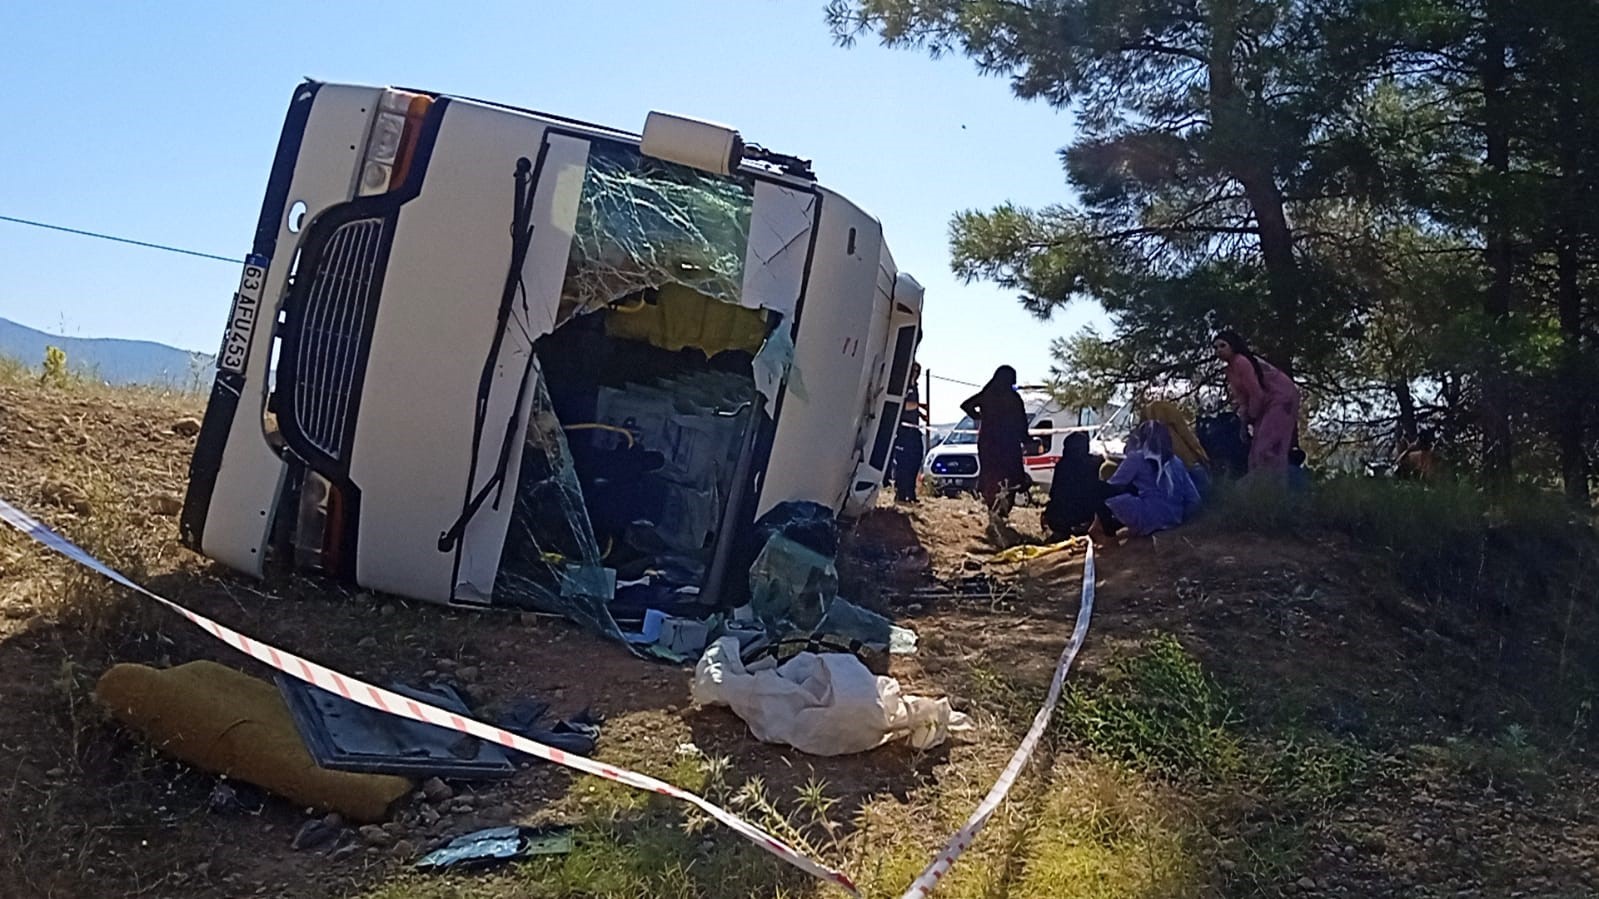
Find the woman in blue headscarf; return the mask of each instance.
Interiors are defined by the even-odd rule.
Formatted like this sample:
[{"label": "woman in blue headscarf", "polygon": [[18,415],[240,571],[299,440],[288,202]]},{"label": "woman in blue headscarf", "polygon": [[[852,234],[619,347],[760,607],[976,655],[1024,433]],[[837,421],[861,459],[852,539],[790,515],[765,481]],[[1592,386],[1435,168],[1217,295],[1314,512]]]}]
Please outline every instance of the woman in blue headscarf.
[{"label": "woman in blue headscarf", "polygon": [[1142,536],[1179,526],[1196,511],[1200,503],[1200,496],[1187,469],[1174,454],[1171,434],[1165,425],[1157,421],[1147,421],[1139,425],[1128,442],[1124,459],[1108,483],[1114,488],[1122,488],[1123,492],[1105,499],[1105,505],[1132,536]]}]

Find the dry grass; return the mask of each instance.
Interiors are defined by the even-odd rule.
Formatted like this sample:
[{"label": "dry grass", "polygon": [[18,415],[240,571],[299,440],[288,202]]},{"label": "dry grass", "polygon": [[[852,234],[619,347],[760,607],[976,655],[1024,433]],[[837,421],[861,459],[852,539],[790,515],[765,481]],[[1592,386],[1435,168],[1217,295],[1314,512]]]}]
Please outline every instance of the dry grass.
[{"label": "dry grass", "polygon": [[[1197,851],[1207,841],[1200,819],[1168,790],[1118,765],[1084,758],[1058,756],[1049,748],[1029,770],[980,838],[939,886],[938,896],[959,899],[1011,896],[1028,899],[1181,897],[1202,894],[1210,870]],[[401,875],[362,895],[366,899],[509,899],[513,897],[761,897],[777,899],[839,895],[830,888],[800,875],[731,835],[670,804],[598,786],[583,804],[577,850],[569,856],[523,864],[507,874],[466,879]],[[717,760],[675,764],[667,774],[680,784],[700,788],[780,836],[853,874],[866,897],[898,897],[930,860],[934,848],[961,826],[991,785],[1008,756],[1010,735],[988,730],[978,742],[955,749],[934,783],[925,784],[903,799],[888,795],[872,797],[847,820],[835,818],[826,783],[816,782],[785,797],[769,796],[756,777],[732,792],[718,786]]]},{"label": "dry grass", "polygon": [[[157,895],[231,896],[255,894],[374,899],[511,899],[515,897],[821,897],[837,895],[680,804],[604,782],[536,768],[504,788],[482,788],[485,801],[515,805],[514,821],[576,824],[575,852],[477,876],[419,876],[379,854],[340,867],[322,855],[285,851],[304,814],[274,803],[258,818],[220,818],[204,810],[213,777],[171,763],[108,723],[90,696],[95,676],[116,660],[166,665],[209,654],[240,664],[175,618],[5,531],[0,546],[0,662],[12,689],[0,701],[0,777],[10,801],[0,820],[0,896]],[[1409,779],[1546,789],[1535,738],[1514,731],[1389,757],[1377,732],[1360,741],[1332,736],[1301,715],[1251,716],[1238,711],[1300,702],[1262,661],[1235,658],[1225,679],[1189,635],[1159,639],[1154,621],[1185,624],[1164,555],[1102,555],[1102,600],[1085,658],[1046,741],[995,818],[935,894],[950,899],[1101,899],[1285,895],[1339,828],[1420,827],[1433,806],[1411,801]],[[814,759],[755,745],[727,712],[678,710],[683,673],[623,659],[603,677],[644,674],[618,692],[653,684],[647,702],[614,693],[599,757],[698,790],[858,878],[866,896],[896,897],[986,794],[1031,719],[1075,608],[1075,563],[1069,559],[1003,568],[986,564],[982,512],[975,502],[937,501],[878,524],[903,528],[921,555],[885,554],[850,570],[862,590],[892,582],[871,597],[907,613],[906,584],[932,575],[941,586],[977,583],[977,592],[917,600],[922,653],[896,673],[916,691],[951,693],[978,721],[972,738],[928,754],[889,747],[856,759]],[[0,360],[0,490],[113,566],[202,610],[344,668],[416,677],[432,657],[499,654],[503,678],[484,692],[513,696],[571,686],[588,676],[603,646],[554,626],[508,632],[502,620],[404,608],[373,628],[372,611],[326,583],[248,585],[204,566],[176,544],[174,519],[150,510],[154,494],[180,494],[188,444],[165,434],[173,419],[199,414],[197,400],[172,391],[121,391],[81,382],[42,387],[34,370]],[[1183,558],[1183,579],[1237,600],[1237,566],[1209,567],[1201,554]],[[1587,846],[1583,819],[1552,817],[1527,839]],[[1390,895],[1398,884],[1374,861],[1371,885],[1347,895]],[[1503,850],[1507,884],[1540,855]],[[1243,618],[1223,638],[1253,635],[1275,619]],[[1392,805],[1367,811],[1366,794],[1380,786]],[[1013,521],[1026,531],[1037,516],[1020,509]],[[369,634],[379,645],[363,654],[352,647]],[[905,560],[925,559],[925,567],[906,573]]]}]

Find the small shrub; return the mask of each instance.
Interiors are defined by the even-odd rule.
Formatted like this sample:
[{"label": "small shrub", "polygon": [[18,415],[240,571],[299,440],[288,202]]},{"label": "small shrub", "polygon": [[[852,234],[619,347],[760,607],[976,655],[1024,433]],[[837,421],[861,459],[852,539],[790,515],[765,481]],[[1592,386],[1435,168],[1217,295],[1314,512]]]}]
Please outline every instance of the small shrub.
[{"label": "small shrub", "polygon": [[1554,760],[1537,746],[1526,728],[1513,724],[1491,737],[1449,737],[1440,745],[1413,746],[1412,753],[1425,763],[1431,764],[1481,785],[1524,790],[1535,793],[1544,793],[1552,787]]},{"label": "small shrub", "polygon": [[1231,729],[1239,720],[1228,696],[1174,637],[1160,635],[1141,653],[1111,665],[1102,684],[1070,692],[1062,721],[1068,733],[1098,752],[1141,768],[1176,777],[1220,778],[1238,770],[1242,756],[1239,742]]},{"label": "small shrub", "polygon": [[69,382],[69,374],[67,368],[67,358],[65,352],[61,348],[51,345],[46,348],[40,379],[40,383],[48,386],[65,387]]},{"label": "small shrub", "polygon": [[1259,764],[1258,777],[1270,792],[1302,807],[1325,808],[1350,795],[1372,769],[1372,754],[1354,743],[1311,736],[1286,739],[1252,754]]},{"label": "small shrub", "polygon": [[9,384],[31,383],[34,377],[29,365],[25,362],[10,356],[0,356],[0,381]]}]

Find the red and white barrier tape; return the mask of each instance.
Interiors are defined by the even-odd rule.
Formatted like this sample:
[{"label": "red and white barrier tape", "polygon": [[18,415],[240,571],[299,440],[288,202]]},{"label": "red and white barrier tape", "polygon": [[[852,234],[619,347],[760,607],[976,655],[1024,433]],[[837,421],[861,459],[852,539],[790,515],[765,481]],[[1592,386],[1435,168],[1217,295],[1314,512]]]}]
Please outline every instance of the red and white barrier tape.
[{"label": "red and white barrier tape", "polygon": [[649,776],[605,764],[546,745],[490,725],[394,693],[350,677],[270,645],[253,640],[146,589],[106,565],[27,514],[0,499],[0,520],[49,548],[123,586],[160,603],[232,647],[280,671],[356,702],[383,712],[465,733],[581,772],[690,803],[772,855],[824,881],[841,887],[857,898],[860,894],[848,876],[805,856],[758,827],[696,795]]},{"label": "red and white barrier tape", "polygon": [[1084,561],[1080,606],[1073,634],[1059,659],[1047,696],[1030,729],[1003,772],[976,810],[903,894],[901,899],[925,899],[971,844],[1007,795],[1047,729],[1062,692],[1067,674],[1086,637],[1093,609],[1095,593],[1095,570],[1093,546],[1090,541]]},{"label": "red and white barrier tape", "polygon": [[[277,670],[376,710],[465,733],[581,772],[690,803],[770,854],[857,897],[861,894],[848,876],[804,855],[754,825],[695,794],[649,776],[597,762],[366,683],[236,632],[136,584],[27,514],[0,499],[0,520],[54,551],[178,613],[219,640]],[[1031,727],[1002,774],[970,818],[905,892],[901,899],[925,899],[974,840],[1007,795],[1050,723],[1068,672],[1085,639],[1093,610],[1095,577],[1093,546],[1089,543],[1084,561],[1081,600],[1073,635],[1060,657],[1048,694]]]}]

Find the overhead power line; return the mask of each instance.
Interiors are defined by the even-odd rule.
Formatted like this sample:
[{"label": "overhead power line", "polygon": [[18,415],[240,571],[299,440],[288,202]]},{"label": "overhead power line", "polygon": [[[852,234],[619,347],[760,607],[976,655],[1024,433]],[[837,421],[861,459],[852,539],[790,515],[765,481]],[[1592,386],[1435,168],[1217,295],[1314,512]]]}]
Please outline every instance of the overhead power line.
[{"label": "overhead power line", "polygon": [[106,234],[8,216],[0,215],[0,220],[13,223],[143,247],[196,257],[232,263],[242,263],[241,259],[217,255],[176,247],[137,240]]},{"label": "overhead power line", "polygon": [[983,385],[977,384],[943,376],[929,372],[928,376],[935,380],[948,382],[974,388],[980,389]]}]

